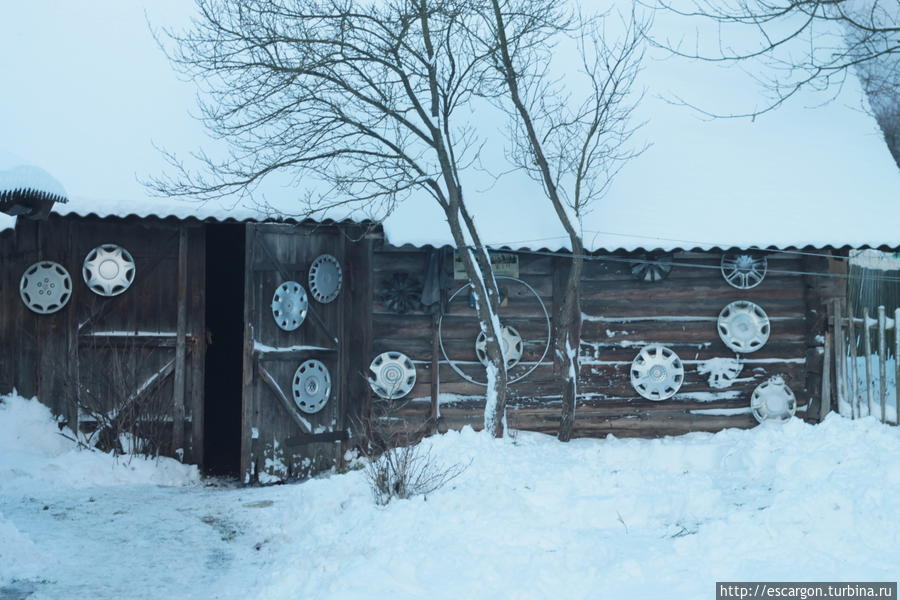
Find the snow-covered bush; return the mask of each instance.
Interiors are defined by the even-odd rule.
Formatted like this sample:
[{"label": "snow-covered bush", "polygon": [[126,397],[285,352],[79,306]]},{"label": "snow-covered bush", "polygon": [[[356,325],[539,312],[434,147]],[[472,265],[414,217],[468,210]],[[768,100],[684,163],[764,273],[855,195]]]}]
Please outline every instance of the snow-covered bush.
[{"label": "snow-covered bush", "polygon": [[393,498],[404,499],[419,495],[426,495],[442,487],[460,475],[468,465],[457,464],[446,466],[437,463],[432,455],[430,445],[427,450],[417,444],[405,446],[389,448],[379,456],[371,460],[366,468],[366,473],[376,504],[382,506],[387,505]]}]

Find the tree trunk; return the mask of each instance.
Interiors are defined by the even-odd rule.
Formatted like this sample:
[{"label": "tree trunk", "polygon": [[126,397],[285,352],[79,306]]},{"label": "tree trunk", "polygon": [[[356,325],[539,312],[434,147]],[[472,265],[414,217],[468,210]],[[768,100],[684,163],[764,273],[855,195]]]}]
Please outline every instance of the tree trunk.
[{"label": "tree trunk", "polygon": [[581,275],[583,268],[583,249],[579,239],[573,246],[573,257],[567,278],[563,300],[555,316],[556,324],[553,341],[554,351],[554,371],[561,379],[562,392],[561,396],[562,406],[558,438],[565,443],[571,439],[574,426],[577,392],[577,381],[579,370],[579,351],[582,324],[580,298]]},{"label": "tree trunk", "polygon": [[[482,329],[486,337],[486,351],[488,362],[486,369],[487,378],[486,401],[484,416],[484,429],[490,432],[493,437],[503,437],[505,428],[505,414],[507,395],[508,374],[501,344],[501,327],[498,313],[499,301],[499,292],[486,249],[482,245],[470,216],[456,204],[451,204],[445,211],[452,234],[476,297],[476,312]],[[460,217],[464,219],[467,232],[473,241],[471,245],[467,243]]]}]

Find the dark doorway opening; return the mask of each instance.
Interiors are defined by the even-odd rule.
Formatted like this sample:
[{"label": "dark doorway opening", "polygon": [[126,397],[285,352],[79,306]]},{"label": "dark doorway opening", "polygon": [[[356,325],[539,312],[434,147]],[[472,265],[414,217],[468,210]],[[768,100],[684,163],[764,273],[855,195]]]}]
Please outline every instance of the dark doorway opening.
[{"label": "dark doorway opening", "polygon": [[244,281],[245,229],[242,224],[208,224],[206,229],[206,328],[209,342],[206,355],[204,417],[204,467],[207,475],[238,476],[240,469],[240,449],[242,409],[242,373],[244,321]]}]

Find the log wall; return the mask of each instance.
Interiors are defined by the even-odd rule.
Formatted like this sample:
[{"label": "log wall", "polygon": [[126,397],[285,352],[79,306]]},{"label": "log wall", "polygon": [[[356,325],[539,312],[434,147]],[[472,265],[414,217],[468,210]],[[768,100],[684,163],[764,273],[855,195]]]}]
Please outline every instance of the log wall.
[{"label": "log wall", "polygon": [[[599,254],[585,264],[583,287],[583,335],[575,436],[660,436],[756,425],[748,409],[751,390],[773,375],[781,375],[794,391],[803,410],[818,388],[821,369],[822,299],[842,293],[841,282],[815,275],[828,272],[828,258],[794,253],[769,253],[767,275],[759,287],[741,291],[728,285],[719,271],[721,252],[676,252],[670,277],[655,283],[640,282],[630,274],[629,253]],[[513,281],[501,281],[510,298],[501,312],[502,322],[517,328],[526,341],[522,362],[512,370],[513,378],[535,365],[534,371],[511,387],[508,418],[513,428],[556,433],[560,410],[559,391],[549,354],[541,360],[547,334],[543,311],[531,292]],[[372,310],[374,354],[392,349],[409,355],[417,366],[417,383],[410,396],[394,403],[391,413],[396,422],[411,428],[422,428],[435,414],[432,404],[434,327],[432,316],[425,309],[398,315],[376,299]],[[717,389],[697,370],[706,359],[737,357],[719,338],[715,320],[723,307],[734,300],[749,300],[762,306],[771,320],[771,338],[761,350],[740,357],[744,367],[737,380],[725,389]],[[685,383],[673,398],[663,401],[643,400],[631,387],[628,368],[640,348],[648,343],[662,343],[676,351],[685,364]],[[440,353],[438,364],[440,387],[440,416],[447,427],[481,426],[484,388],[460,377]],[[462,300],[464,293],[448,305],[441,332],[447,356],[474,379],[483,380],[482,370],[475,357],[474,344],[478,329],[473,310]],[[563,293],[562,278],[568,260],[565,256],[519,253],[520,277],[537,292],[549,313]],[[375,295],[393,273],[404,272],[423,278],[428,251],[384,245],[372,258]],[[452,295],[464,282],[448,281],[445,294]]]}]

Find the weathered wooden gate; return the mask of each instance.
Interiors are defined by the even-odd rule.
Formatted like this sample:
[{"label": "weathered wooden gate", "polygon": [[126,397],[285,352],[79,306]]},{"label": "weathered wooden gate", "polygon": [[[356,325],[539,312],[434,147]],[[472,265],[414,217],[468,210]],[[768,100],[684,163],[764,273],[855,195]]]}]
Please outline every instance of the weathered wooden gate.
[{"label": "weathered wooden gate", "polygon": [[[105,220],[92,217],[73,219],[53,215],[46,221],[20,221],[15,236],[6,239],[5,269],[2,274],[5,306],[0,322],[2,348],[17,348],[0,358],[0,381],[4,392],[15,386],[25,396],[35,395],[74,428],[102,440],[101,448],[122,444],[127,449],[178,456],[186,461],[202,464],[204,336],[204,238],[202,225],[149,220]],[[18,288],[22,273],[37,261],[53,261],[67,270],[72,292],[70,301],[60,311],[37,315],[19,299]],[[88,286],[81,275],[85,258],[95,249],[112,243],[128,251],[135,267],[133,283],[121,294],[100,294]]]},{"label": "weathered wooden gate", "polygon": [[[246,243],[245,332],[241,468],[244,481],[265,483],[307,476],[332,467],[341,459],[351,429],[350,392],[359,386],[353,380],[365,380],[358,366],[361,349],[366,347],[365,334],[350,341],[349,334],[353,329],[353,307],[360,297],[359,286],[368,284],[367,265],[347,263],[358,251],[338,227],[276,224],[248,224]],[[284,282],[297,282],[309,292],[308,275],[313,261],[322,254],[333,255],[341,265],[343,277],[340,291],[334,300],[323,304],[308,293],[309,309],[301,325],[291,332],[280,328],[273,317],[272,304],[275,291]],[[321,410],[311,414],[298,409],[294,389],[296,369],[309,360],[321,360],[330,375],[331,387],[327,402]]]},{"label": "weathered wooden gate", "polygon": [[72,326],[79,342],[67,356],[78,385],[77,393],[79,426],[101,414],[113,431],[132,431],[146,446],[141,450],[175,456],[187,462],[202,464],[203,389],[205,338],[203,334],[204,312],[204,239],[202,227],[182,223],[147,225],[98,223],[82,223],[71,236],[75,246],[74,259],[79,259],[91,248],[111,240],[130,250],[137,269],[133,285],[122,295],[103,297],[80,290],[71,308],[78,321]]}]

